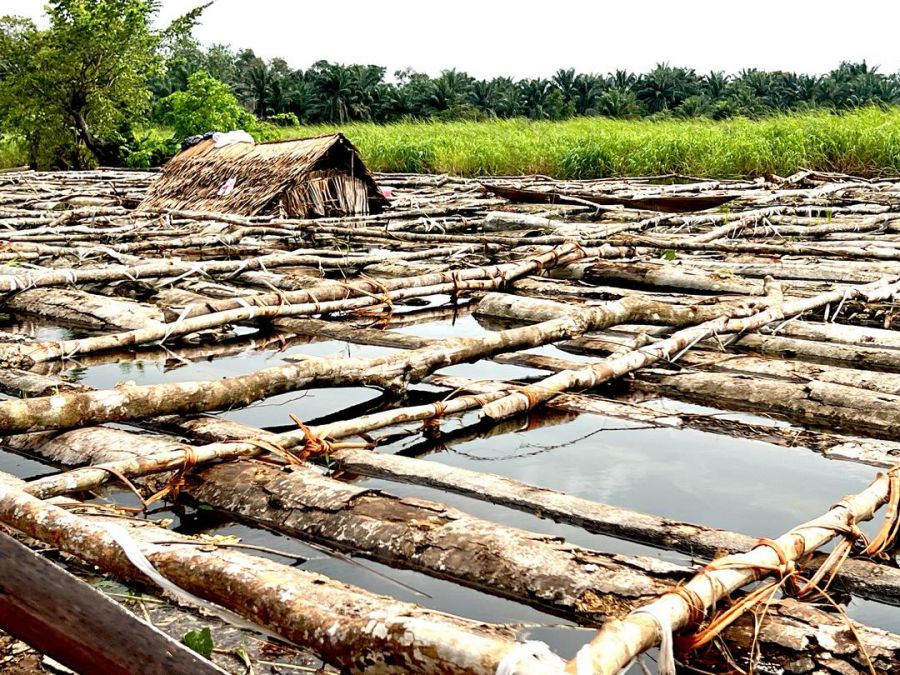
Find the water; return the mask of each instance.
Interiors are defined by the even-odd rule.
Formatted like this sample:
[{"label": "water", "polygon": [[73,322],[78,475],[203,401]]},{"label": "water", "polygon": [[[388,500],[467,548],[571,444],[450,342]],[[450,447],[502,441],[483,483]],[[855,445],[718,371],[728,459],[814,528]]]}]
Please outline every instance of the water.
[{"label": "water", "polygon": [[[841,496],[861,491],[877,473],[871,467],[827,460],[812,451],[684,429],[653,428],[617,419],[549,410],[489,430],[478,424],[475,413],[443,421],[439,444],[411,436],[379,448],[379,452],[407,454],[451,466],[494,473],[599,502],[770,538],[822,513]],[[412,572],[325,554],[298,541],[244,525],[221,521],[205,512],[155,514],[154,518],[173,517],[175,529],[237,535],[246,542],[281,549],[306,559],[293,564],[372,591],[477,620],[523,624],[521,635],[546,641],[563,656],[571,656],[593,633],[521,604]],[[70,364],[69,372],[85,384],[106,389],[126,380],[141,384],[222,378],[276,366],[287,357],[378,356],[395,352],[391,349],[353,345],[337,341],[272,343],[259,334],[261,350],[203,357],[185,363],[160,349],[141,351],[123,360],[84,359],[89,365]],[[435,500],[500,524],[563,537],[578,545],[616,553],[651,555],[676,563],[689,564],[685,556],[559,524],[527,513],[424,487],[360,478],[359,484],[400,495]],[[355,387],[314,389],[286,394],[222,415],[243,424],[276,429],[290,428],[289,412],[310,423],[375,410],[387,401],[379,390]],[[463,315],[427,324],[403,326],[400,331],[425,337],[474,336],[486,331],[471,316]],[[854,598],[847,613],[865,623],[900,633],[900,608]],[[487,362],[449,367],[440,373],[478,379],[536,376],[540,371]],[[0,453],[0,470],[28,478],[48,472],[47,466],[11,453]],[[70,330],[13,320],[0,326],[51,340],[71,337]],[[584,358],[548,346],[529,351],[578,361]],[[134,504],[134,496],[116,490],[105,495],[119,503]],[[437,391],[433,387],[417,386],[415,392]],[[709,410],[677,403],[682,409]],[[863,528],[872,533],[877,525],[869,523]]]}]

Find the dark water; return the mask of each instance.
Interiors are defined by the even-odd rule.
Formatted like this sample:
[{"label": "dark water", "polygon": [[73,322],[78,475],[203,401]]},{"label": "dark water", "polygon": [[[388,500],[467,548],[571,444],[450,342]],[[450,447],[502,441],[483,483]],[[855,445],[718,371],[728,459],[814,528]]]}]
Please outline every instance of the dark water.
[{"label": "dark water", "polygon": [[[760,536],[773,537],[821,513],[842,496],[860,491],[877,473],[871,467],[827,460],[804,448],[784,448],[760,442],[687,430],[651,428],[609,417],[548,412],[492,430],[478,427],[475,413],[442,422],[443,444],[427,443],[417,435],[378,449],[382,452],[400,452],[453,466],[494,473],[601,502]],[[305,558],[299,566],[373,591],[478,620],[526,624],[521,635],[546,641],[563,656],[571,656],[592,634],[524,605],[405,570],[392,569],[376,563],[333,556],[287,538],[239,524],[208,522],[201,513],[175,523],[186,529],[210,528],[219,534],[233,534],[250,543],[273,547]],[[142,384],[227,377],[277,365],[287,356],[378,356],[393,350],[328,341],[300,343],[183,364],[155,350],[151,355],[71,370],[84,383],[104,389],[126,380]],[[688,562],[682,555],[590,533],[528,514],[428,488],[361,478],[360,483],[396,494],[436,500],[497,523],[564,537],[577,544],[609,552],[649,555],[680,563]],[[230,419],[260,428],[290,425],[289,412],[309,422],[348,408],[358,412],[378,403],[382,392],[364,388],[323,389],[289,393],[242,409],[221,413]],[[848,614],[868,624],[900,633],[900,608],[853,599]],[[470,316],[401,328],[402,332],[428,337],[469,336],[485,332]],[[451,367],[441,373],[480,379],[537,376],[538,371],[486,362]],[[0,453],[0,470],[28,478],[49,471],[46,466],[10,453]],[[8,324],[0,329],[17,329],[48,339],[68,338],[68,331],[34,324]],[[547,347],[530,351],[575,360],[584,358]],[[115,492],[107,497],[130,504],[131,495]],[[672,403],[673,409],[699,408]],[[875,523],[863,528],[873,532]]]}]

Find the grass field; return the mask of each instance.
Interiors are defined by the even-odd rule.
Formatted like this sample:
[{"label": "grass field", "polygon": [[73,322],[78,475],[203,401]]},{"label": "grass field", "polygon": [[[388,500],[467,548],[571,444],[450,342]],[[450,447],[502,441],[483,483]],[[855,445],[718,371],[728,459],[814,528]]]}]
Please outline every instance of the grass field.
[{"label": "grass field", "polygon": [[604,118],[579,118],[561,122],[533,122],[522,120],[483,122],[428,122],[387,125],[351,124],[340,126],[313,126],[280,130],[284,138],[319,134],[341,129],[358,147],[372,170],[406,172],[437,172],[468,176],[489,175],[544,174],[561,178],[591,178],[618,175],[649,175],[676,173],[708,177],[741,177],[772,173],[786,176],[802,167],[866,175],[900,174],[900,109],[886,110],[871,108],[838,115],[822,112],[776,116],[757,121],[742,119],[723,121],[697,120],[615,120]]},{"label": "grass field", "polygon": [[[838,115],[825,112],[784,115],[758,120],[614,120],[600,117],[580,118],[559,122],[533,122],[525,120],[501,120],[490,122],[411,122],[384,126],[356,123],[339,126],[310,126],[276,130],[284,138],[308,136],[341,130],[360,148],[368,167],[377,171],[449,173],[462,176],[540,174],[563,178],[594,178],[619,175],[654,175],[672,173],[718,178],[752,176],[771,173],[785,176],[801,168],[869,175],[900,174],[900,108],[889,110],[870,108]],[[17,140],[0,134],[0,167],[18,166],[28,162]]]}]

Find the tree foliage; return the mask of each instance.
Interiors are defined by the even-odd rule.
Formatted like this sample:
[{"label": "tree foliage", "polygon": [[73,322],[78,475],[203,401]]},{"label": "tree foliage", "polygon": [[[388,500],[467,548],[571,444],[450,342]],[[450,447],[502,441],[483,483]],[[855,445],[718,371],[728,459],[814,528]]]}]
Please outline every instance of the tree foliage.
[{"label": "tree foliage", "polygon": [[164,72],[164,46],[179,40],[190,43],[185,37],[196,19],[197,12],[182,17],[169,30],[159,31],[152,28],[159,5],[154,0],[51,0],[46,7],[50,25],[41,30],[33,22],[13,17],[0,18],[0,125],[17,131],[26,139],[34,165],[56,164],[82,166],[95,162],[113,164],[127,155],[134,140],[133,128],[149,111],[152,94],[147,83]]},{"label": "tree foliage", "polygon": [[242,107],[228,86],[212,77],[205,71],[199,71],[189,76],[186,90],[174,92],[159,102],[159,116],[162,121],[173,129],[178,139],[211,131],[230,131],[239,129],[255,131],[257,124],[256,119]]},{"label": "tree foliage", "polygon": [[777,112],[815,108],[848,109],[871,104],[892,105],[900,102],[900,78],[896,75],[885,75],[864,63],[843,63],[826,76],[812,76],[781,71],[746,70],[734,76],[715,71],[701,76],[693,70],[662,63],[643,75],[620,70],[604,75],[561,68],[551,79],[529,78],[516,81],[508,77],[478,79],[452,68],[434,77],[408,69],[396,72],[388,79],[384,68],[372,65],[344,65],[320,60],[307,69],[291,69],[282,58],[266,62],[249,50],[233,51],[221,44],[205,49],[184,47],[182,59],[172,62],[169,82],[181,82],[184,65],[191,62],[227,83],[246,109],[263,118],[291,112],[302,122],[343,124],[352,121],[388,122],[406,119],[486,119],[520,117],[535,119],[560,119],[580,115],[601,115],[622,118],[654,116],[705,117],[720,119],[737,116],[757,117]]}]

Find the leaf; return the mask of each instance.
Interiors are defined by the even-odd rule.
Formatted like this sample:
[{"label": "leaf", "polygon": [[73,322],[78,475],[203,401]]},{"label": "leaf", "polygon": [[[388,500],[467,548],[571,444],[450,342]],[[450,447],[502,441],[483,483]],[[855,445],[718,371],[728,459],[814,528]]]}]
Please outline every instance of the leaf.
[{"label": "leaf", "polygon": [[676,252],[671,249],[666,249],[661,252],[661,257],[666,260],[670,261],[674,260],[677,256]]},{"label": "leaf", "polygon": [[191,649],[206,658],[210,658],[214,648],[214,644],[210,627],[205,627],[199,631],[188,631],[182,638],[182,642]]},{"label": "leaf", "polygon": [[245,673],[250,674],[254,673],[253,665],[244,645],[243,643],[233,650],[233,654],[241,661],[245,668]]}]

